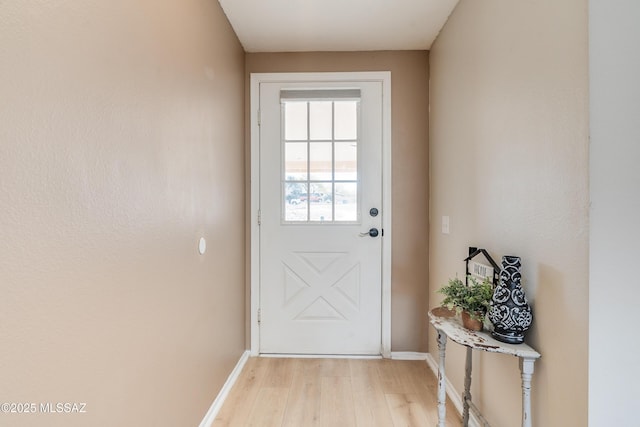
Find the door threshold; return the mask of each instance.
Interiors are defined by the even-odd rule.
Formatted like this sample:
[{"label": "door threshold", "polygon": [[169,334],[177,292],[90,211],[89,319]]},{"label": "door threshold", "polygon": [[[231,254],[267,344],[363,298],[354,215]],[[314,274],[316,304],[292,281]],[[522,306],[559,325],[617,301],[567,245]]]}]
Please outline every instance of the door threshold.
[{"label": "door threshold", "polygon": [[274,353],[260,353],[257,357],[274,358],[304,358],[315,359],[319,358],[326,359],[383,359],[382,355],[368,355],[348,354],[344,355],[340,354],[296,354],[286,353],[282,354]]}]

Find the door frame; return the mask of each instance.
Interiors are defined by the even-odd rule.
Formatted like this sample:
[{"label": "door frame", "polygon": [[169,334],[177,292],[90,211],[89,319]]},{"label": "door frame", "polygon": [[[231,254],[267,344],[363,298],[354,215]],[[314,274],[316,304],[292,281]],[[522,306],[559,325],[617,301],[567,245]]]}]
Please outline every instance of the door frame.
[{"label": "door frame", "polygon": [[381,348],[381,355],[386,358],[391,358],[391,239],[392,235],[391,224],[392,209],[391,192],[391,71],[378,71],[374,72],[330,72],[308,73],[250,73],[250,117],[251,127],[250,138],[251,142],[250,157],[251,168],[250,201],[250,238],[251,242],[250,255],[250,351],[252,356],[259,355],[260,331],[259,327],[260,289],[260,177],[260,132],[259,91],[261,83],[348,82],[376,81],[382,83],[382,226],[384,233],[382,243]]}]

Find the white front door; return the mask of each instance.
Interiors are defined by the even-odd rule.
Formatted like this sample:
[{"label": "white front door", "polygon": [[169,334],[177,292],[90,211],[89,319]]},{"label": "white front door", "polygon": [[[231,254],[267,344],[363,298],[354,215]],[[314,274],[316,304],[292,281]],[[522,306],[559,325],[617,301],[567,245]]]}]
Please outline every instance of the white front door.
[{"label": "white front door", "polygon": [[260,285],[259,353],[329,354],[360,354],[377,355],[381,354],[382,228],[382,81],[362,82],[260,83],[259,93],[260,115]]}]

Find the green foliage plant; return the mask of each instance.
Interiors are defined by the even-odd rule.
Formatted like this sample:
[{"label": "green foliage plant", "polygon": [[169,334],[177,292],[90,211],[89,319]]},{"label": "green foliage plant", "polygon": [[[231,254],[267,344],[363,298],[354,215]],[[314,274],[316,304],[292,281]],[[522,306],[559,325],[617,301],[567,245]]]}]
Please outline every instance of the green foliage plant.
[{"label": "green foliage plant", "polygon": [[445,296],[441,304],[450,309],[455,309],[458,313],[461,311],[467,311],[473,319],[483,321],[489,307],[494,292],[492,283],[488,277],[482,282],[478,282],[473,276],[468,276],[468,285],[464,283],[457,277],[449,280],[448,284],[440,288],[438,292]]}]

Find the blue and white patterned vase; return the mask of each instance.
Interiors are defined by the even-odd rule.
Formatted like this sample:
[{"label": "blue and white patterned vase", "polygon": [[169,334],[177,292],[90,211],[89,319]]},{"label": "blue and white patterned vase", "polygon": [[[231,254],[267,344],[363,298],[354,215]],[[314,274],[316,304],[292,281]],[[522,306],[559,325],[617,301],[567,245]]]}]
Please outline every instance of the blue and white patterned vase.
[{"label": "blue and white patterned vase", "polygon": [[516,256],[504,256],[502,260],[502,267],[499,278],[499,282],[494,292],[490,305],[488,317],[494,326],[493,337],[500,341],[513,344],[519,344],[524,342],[524,334],[530,328],[533,318],[532,312],[522,287],[520,270],[521,266],[520,258]]}]

